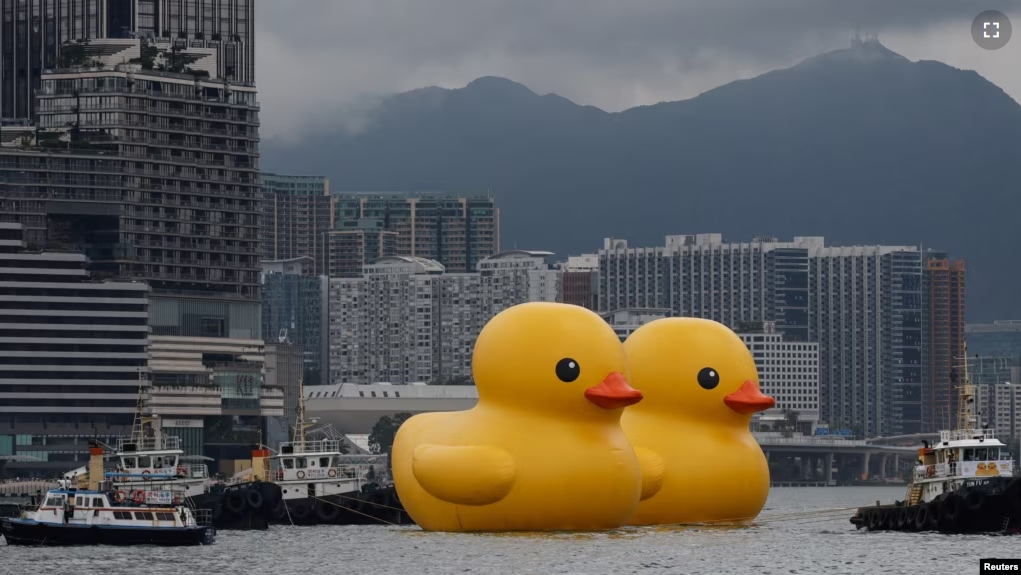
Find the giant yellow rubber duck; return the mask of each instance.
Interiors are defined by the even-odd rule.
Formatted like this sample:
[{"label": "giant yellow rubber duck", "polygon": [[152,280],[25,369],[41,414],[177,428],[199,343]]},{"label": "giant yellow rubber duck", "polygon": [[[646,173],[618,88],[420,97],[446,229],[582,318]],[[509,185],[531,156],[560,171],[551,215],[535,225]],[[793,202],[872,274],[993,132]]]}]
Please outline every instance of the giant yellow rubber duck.
[{"label": "giant yellow rubber duck", "polygon": [[422,529],[434,531],[528,531],[613,529],[622,525],[635,512],[642,488],[639,463],[619,423],[623,408],[641,401],[643,395],[626,383],[627,364],[621,343],[609,325],[596,314],[579,306],[551,303],[525,303],[500,312],[484,327],[476,342],[473,357],[473,373],[479,395],[478,405],[467,411],[415,415],[404,423],[395,437],[392,454],[394,482],[403,507]]},{"label": "giant yellow rubber duck", "polygon": [[645,324],[629,336],[624,345],[632,377],[630,382],[646,396],[643,402],[627,409],[622,419],[622,425],[644,466],[661,470],[662,483],[658,492],[643,500],[629,525],[711,523],[738,523],[752,519],[761,511],[769,492],[769,470],[765,456],[748,429],[752,414],[775,406],[775,401],[759,391],[757,370],[752,355],[737,335],[725,326],[714,321],[692,318],[665,318]]}]

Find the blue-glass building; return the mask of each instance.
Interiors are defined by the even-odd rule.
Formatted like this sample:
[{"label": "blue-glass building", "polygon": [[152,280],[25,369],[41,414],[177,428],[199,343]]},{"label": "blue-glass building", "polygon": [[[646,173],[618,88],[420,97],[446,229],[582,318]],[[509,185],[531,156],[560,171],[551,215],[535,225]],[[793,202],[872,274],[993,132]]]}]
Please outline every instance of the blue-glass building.
[{"label": "blue-glass building", "polygon": [[306,385],[325,384],[328,370],[324,364],[326,356],[323,351],[325,340],[323,332],[326,326],[324,299],[328,292],[327,277],[306,275],[309,266],[314,262],[308,256],[287,260],[263,261],[262,310],[262,333],[267,342],[292,344],[301,348],[303,363],[303,379]]}]

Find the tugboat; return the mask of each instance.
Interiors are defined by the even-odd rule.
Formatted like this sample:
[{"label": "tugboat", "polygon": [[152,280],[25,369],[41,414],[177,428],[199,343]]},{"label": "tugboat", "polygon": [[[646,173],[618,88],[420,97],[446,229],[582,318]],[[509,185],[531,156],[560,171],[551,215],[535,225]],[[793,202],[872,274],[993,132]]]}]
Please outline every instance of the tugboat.
[{"label": "tugboat", "polygon": [[906,500],[894,504],[859,508],[850,521],[857,529],[897,531],[934,531],[951,534],[970,533],[1016,533],[1021,525],[1021,478],[1013,478],[1014,463],[1003,444],[997,439],[993,430],[980,425],[974,411],[974,390],[964,365],[964,383],[959,390],[958,430],[940,431],[940,440],[934,447],[925,442],[919,453],[919,460],[908,488]]},{"label": "tugboat", "polygon": [[[206,464],[189,464],[182,461],[184,453],[180,445],[180,438],[163,434],[160,417],[152,413],[145,403],[144,385],[140,385],[138,406],[131,436],[118,439],[115,456],[118,460],[116,472],[104,472],[103,477],[110,480],[115,491],[114,497],[126,502],[134,493],[148,491],[156,487],[182,493],[191,507],[211,510],[213,525],[219,529],[267,529],[274,508],[282,498],[280,488],[257,474],[253,474],[253,481],[233,484],[215,484],[210,481]],[[83,487],[89,480],[89,470],[84,467],[65,474],[63,478]]]},{"label": "tugboat", "polygon": [[[181,492],[148,490],[136,492],[130,502],[118,498],[108,482],[92,479],[86,489],[75,489],[69,480],[60,480],[60,488],[48,490],[36,510],[24,512],[21,517],[0,519],[0,533],[9,545],[37,545],[54,546],[77,545],[154,545],[177,546],[212,544],[215,538],[215,529],[209,525],[208,510],[193,511],[181,503]],[[99,477],[103,467],[103,449],[94,444],[90,449],[94,477]]]},{"label": "tugboat", "polygon": [[282,503],[274,509],[274,521],[283,524],[377,524],[382,522],[402,524],[414,524],[409,515],[403,510],[388,472],[387,457],[383,455],[347,455],[343,440],[338,437],[321,439],[308,439],[308,431],[316,422],[305,423],[303,394],[299,391],[298,417],[294,430],[293,441],[281,443],[279,452],[266,460],[276,469],[275,482],[282,490]]}]

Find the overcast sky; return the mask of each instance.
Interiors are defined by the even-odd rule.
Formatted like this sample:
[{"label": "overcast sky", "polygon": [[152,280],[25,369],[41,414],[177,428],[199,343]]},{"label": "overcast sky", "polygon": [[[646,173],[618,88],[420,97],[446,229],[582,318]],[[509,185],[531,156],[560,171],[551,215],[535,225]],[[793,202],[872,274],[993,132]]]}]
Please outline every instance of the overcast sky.
[{"label": "overcast sky", "polygon": [[[756,76],[832,49],[847,47],[854,32],[877,33],[882,44],[912,60],[938,60],[956,67],[975,70],[1021,102],[1021,16],[1021,1],[915,0],[257,0],[257,81],[260,93],[263,138],[292,138],[306,131],[329,127],[356,113],[375,96],[433,85],[455,89],[482,75],[503,76],[525,84],[538,93],[555,92],[576,102],[615,111],[637,105],[689,98],[730,81]],[[969,27],[976,16],[986,9],[998,9],[1012,19],[1016,33],[1005,49],[985,51],[973,43]]]}]

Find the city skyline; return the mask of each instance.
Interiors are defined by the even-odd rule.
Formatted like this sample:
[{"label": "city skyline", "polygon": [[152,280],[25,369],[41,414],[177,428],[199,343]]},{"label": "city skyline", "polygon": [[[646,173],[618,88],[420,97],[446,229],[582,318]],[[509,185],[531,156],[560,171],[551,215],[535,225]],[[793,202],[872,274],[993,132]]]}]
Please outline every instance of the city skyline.
[{"label": "city skyline", "polygon": [[[0,61],[0,97],[0,110],[18,120],[6,123],[0,157],[0,215],[6,259],[72,263],[77,282],[55,287],[37,286],[14,273],[17,290],[75,290],[75,312],[99,318],[111,304],[83,293],[92,289],[145,293],[143,309],[130,309],[134,337],[84,338],[41,322],[23,330],[26,342],[0,341],[1,352],[26,354],[28,366],[55,359],[89,372],[89,360],[115,361],[140,373],[154,409],[176,420],[166,426],[190,454],[223,458],[247,442],[280,440],[293,420],[299,383],[329,385],[378,383],[452,385],[471,384],[475,337],[495,313],[531,301],[561,301],[586,307],[602,316],[623,340],[639,325],[659,317],[703,317],[722,322],[741,336],[759,366],[759,384],[779,402],[756,423],[778,430],[828,425],[868,437],[931,431],[954,406],[954,378],[947,367],[964,337],[965,267],[952,254],[881,242],[831,246],[812,234],[783,241],[767,236],[731,238],[715,232],[667,235],[662,245],[636,246],[616,237],[557,263],[543,245],[507,246],[501,237],[503,197],[488,186],[420,186],[432,191],[398,191],[418,178],[384,190],[331,185],[329,176],[263,168],[261,144],[267,117],[255,86],[254,1],[69,0],[83,14],[51,13],[54,29],[38,54],[6,51]],[[53,451],[64,445],[55,432],[105,425],[111,434],[123,431],[137,391],[124,373],[104,379],[23,370],[26,383],[8,384],[13,398],[0,418],[31,441],[0,450],[27,454],[36,441]],[[975,361],[975,378],[993,386],[1017,377],[1017,362],[1007,353]],[[991,418],[1006,421],[1015,396],[999,388],[984,400]],[[65,453],[43,462],[53,469],[78,460],[84,448],[72,440]],[[45,295],[26,308],[52,312],[68,309]],[[1010,332],[986,330],[995,336],[987,346],[1012,345]],[[79,412],[61,413],[72,385]],[[29,38],[0,31],[0,38],[30,46]],[[477,90],[508,89],[500,80],[481,82]],[[518,227],[531,224],[513,208],[507,212]],[[878,44],[859,49],[887,57]],[[16,302],[22,295],[9,290],[0,299]],[[550,217],[572,213],[555,204]]]}]

